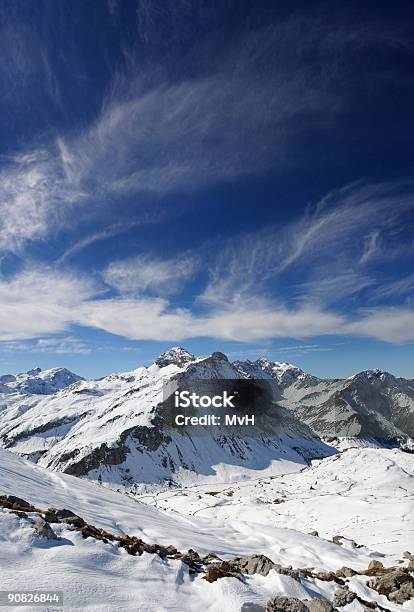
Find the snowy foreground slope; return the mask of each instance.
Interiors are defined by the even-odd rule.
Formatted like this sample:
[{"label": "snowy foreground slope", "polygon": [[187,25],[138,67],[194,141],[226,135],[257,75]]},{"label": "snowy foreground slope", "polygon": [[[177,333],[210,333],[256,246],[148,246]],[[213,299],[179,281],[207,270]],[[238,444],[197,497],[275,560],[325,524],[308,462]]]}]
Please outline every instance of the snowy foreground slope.
[{"label": "snowy foreground slope", "polygon": [[[406,549],[414,550],[412,493],[414,489],[412,456],[397,449],[354,449],[345,452],[338,458],[326,458],[296,475],[232,484],[233,495],[229,495],[229,487],[220,487],[213,493],[205,487],[147,497],[145,504],[88,481],[50,471],[26,461],[7,451],[0,451],[0,494],[22,497],[41,511],[51,507],[69,509],[90,524],[111,534],[136,536],[146,542],[173,546],[182,552],[191,548],[201,555],[213,553],[227,560],[254,554],[263,554],[284,568],[307,569],[302,575],[290,575],[277,567],[266,574],[244,573],[207,582],[205,567],[193,573],[185,561],[146,552],[133,556],[115,542],[86,537],[70,523],[60,522],[49,523],[59,539],[52,539],[34,524],[42,522],[37,511],[17,514],[11,509],[0,509],[0,561],[2,589],[55,589],[64,591],[65,610],[123,611],[131,610],[160,612],[170,610],[191,611],[201,609],[214,611],[265,610],[266,603],[275,596],[290,596],[302,601],[323,598],[342,609],[363,611],[368,603],[387,610],[414,610],[412,598],[400,605],[366,585],[376,579],[366,574],[369,562],[380,561],[385,566],[406,567],[410,560],[402,555]],[[360,573],[336,581],[326,572],[335,572],[344,566]],[[319,536],[302,533],[311,526],[319,530]],[[334,534],[350,538],[336,538],[338,544],[329,541]],[[287,501],[273,503],[278,495]],[[360,537],[356,544],[351,541],[356,533]]]},{"label": "snowy foreground slope", "polygon": [[[231,363],[221,352],[206,358],[195,358],[183,349],[175,348],[162,355],[149,367],[141,367],[130,372],[113,374],[98,380],[83,380],[66,370],[32,371],[23,376],[2,376],[0,387],[0,445],[45,467],[139,492],[163,482],[165,486],[182,486],[204,482],[217,482],[299,471],[311,460],[334,454],[339,438],[356,436],[365,440],[373,438],[382,445],[396,446],[412,444],[414,409],[414,381],[395,378],[392,374],[376,371],[364,372],[345,380],[323,380],[305,373],[295,366],[263,360]],[[210,380],[213,389],[217,379],[263,380],[272,385],[273,402],[266,428],[247,432],[215,427],[195,431],[192,427],[173,428],[164,402],[166,385],[177,382],[185,386],[200,380]]]}]

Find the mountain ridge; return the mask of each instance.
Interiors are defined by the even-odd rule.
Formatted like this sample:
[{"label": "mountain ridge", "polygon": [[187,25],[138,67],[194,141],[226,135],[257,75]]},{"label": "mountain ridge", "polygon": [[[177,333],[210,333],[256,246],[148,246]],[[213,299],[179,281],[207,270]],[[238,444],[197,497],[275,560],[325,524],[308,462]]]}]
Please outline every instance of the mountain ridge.
[{"label": "mountain ridge", "polygon": [[[260,470],[270,474],[281,470],[296,471],[314,459],[333,454],[339,438],[361,438],[392,446],[409,444],[413,435],[414,389],[412,381],[395,377],[379,370],[365,371],[347,379],[319,379],[290,364],[265,360],[230,362],[226,355],[218,351],[207,357],[197,357],[180,347],[174,347],[158,357],[152,365],[125,372],[114,373],[96,380],[83,379],[63,368],[46,370],[34,369],[25,374],[0,378],[0,445],[45,467],[127,488],[146,487],[161,483],[170,486],[201,480],[205,481],[248,476]],[[257,426],[252,430],[217,428],[172,428],[165,402],[165,391],[168,385],[195,386],[199,380],[208,380],[213,393],[220,392],[220,379],[235,380],[257,379],[269,383],[273,400],[266,427]]]}]

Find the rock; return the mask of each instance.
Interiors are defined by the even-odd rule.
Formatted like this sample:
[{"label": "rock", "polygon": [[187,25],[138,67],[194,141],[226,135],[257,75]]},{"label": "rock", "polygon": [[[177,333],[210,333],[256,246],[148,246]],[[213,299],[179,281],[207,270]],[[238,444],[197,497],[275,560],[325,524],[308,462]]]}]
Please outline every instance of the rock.
[{"label": "rock", "polygon": [[311,532],[310,530],[309,535],[317,537],[319,537],[319,535],[318,531],[314,530],[312,531]]},{"label": "rock", "polygon": [[12,510],[12,513],[17,515],[18,517],[23,518],[28,518],[28,516],[26,512],[18,510]]},{"label": "rock", "polygon": [[59,520],[56,515],[56,513],[55,515],[56,509],[52,508],[48,508],[44,513],[44,520],[50,523],[55,523],[59,522]]},{"label": "rock", "polygon": [[379,561],[374,560],[370,562],[368,566],[368,571],[374,572],[375,571],[382,571],[384,568],[383,564]]},{"label": "rock", "polygon": [[47,522],[40,520],[34,524],[34,528],[37,533],[41,536],[46,538],[50,540],[54,540],[58,539],[58,538],[56,534]]},{"label": "rock", "polygon": [[379,579],[377,577],[373,577],[367,582],[367,586],[372,589],[376,590],[378,582]]},{"label": "rock", "polygon": [[134,556],[137,555],[141,556],[145,550],[145,546],[141,542],[137,541],[139,542],[135,542],[130,545],[125,545],[124,547],[125,549],[129,554]]},{"label": "rock", "polygon": [[52,523],[60,522],[72,525],[78,528],[86,525],[86,522],[79,516],[71,510],[65,509],[58,510],[54,508],[49,508],[44,514],[44,518],[47,522]]},{"label": "rock", "polygon": [[412,583],[406,582],[400,586],[400,587],[397,591],[393,591],[389,594],[388,599],[393,602],[398,604],[402,604],[410,599],[414,597],[414,587]]},{"label": "rock", "polygon": [[377,591],[380,595],[384,595],[389,599],[399,603],[403,602],[414,596],[414,579],[405,568],[398,568],[369,582],[369,586]]},{"label": "rock", "polygon": [[381,576],[395,572],[397,568],[395,567],[390,567],[388,568],[384,567],[382,563],[378,561],[371,561],[369,565],[367,570],[364,573],[369,576]]},{"label": "rock", "polygon": [[344,542],[348,542],[353,548],[362,548],[362,545],[358,544],[353,540],[344,536],[339,535],[335,535],[332,539],[332,542],[338,545],[339,545],[343,546]]},{"label": "rock", "polygon": [[62,509],[60,510],[55,510],[55,514],[58,519],[60,520],[65,518],[74,517],[80,518],[76,513],[71,510],[67,509]]},{"label": "rock", "polygon": [[247,557],[241,558],[239,557],[229,561],[229,563],[234,571],[250,575],[255,574],[259,574],[265,576],[267,576],[272,569],[279,574],[287,575],[297,580],[303,575],[304,577],[305,573],[303,570],[296,570],[291,567],[283,567],[279,564],[274,563],[272,560],[264,555],[254,554]]},{"label": "rock", "polygon": [[212,562],[217,562],[217,561],[221,562],[222,560],[214,553],[211,552],[202,558],[202,562],[206,564],[208,564]]},{"label": "rock", "polygon": [[67,524],[72,525],[78,528],[83,526],[87,524],[86,523],[82,518],[76,515],[72,515],[74,516],[65,517],[61,519],[61,522]]},{"label": "rock", "polygon": [[402,557],[410,560],[414,560],[414,556],[408,551],[405,551],[402,556],[404,556]]},{"label": "rock", "polygon": [[313,577],[322,581],[336,581],[337,575],[333,572],[317,571],[312,574]]},{"label": "rock", "polygon": [[9,496],[0,496],[0,506],[8,509],[12,509],[20,511],[36,511],[37,509],[27,501],[21,498],[11,495]]},{"label": "rock", "polygon": [[266,608],[266,612],[309,612],[308,607],[300,600],[294,597],[276,596],[267,602]]},{"label": "rock", "polygon": [[220,578],[227,577],[232,577],[240,579],[239,575],[233,571],[233,569],[229,562],[224,561],[221,563],[211,564],[205,568],[205,574],[202,578],[211,583],[214,582]]},{"label": "rock", "polygon": [[200,572],[204,570],[201,563],[201,559],[197,553],[191,549],[186,553],[182,554],[178,553],[177,558],[180,558],[182,562],[189,566],[190,570],[193,570],[193,572]]},{"label": "rock", "polygon": [[77,528],[83,527],[87,524],[83,519],[71,510],[65,509],[58,510],[54,508],[48,508],[44,514],[44,518],[47,522],[52,523],[62,522],[67,524],[72,525]]},{"label": "rock", "polygon": [[98,534],[99,533],[97,528],[91,525],[87,524],[86,525],[78,529],[82,533],[82,535],[85,540],[88,537],[92,537],[97,538]]},{"label": "rock", "polygon": [[255,574],[259,574],[263,576],[267,576],[271,569],[275,568],[275,563],[271,559],[264,555],[254,554],[236,561],[235,564],[241,572],[250,575]]},{"label": "rock", "polygon": [[357,572],[351,568],[347,567],[348,566],[344,566],[335,572],[337,577],[346,578],[351,577],[357,574],[359,572]]},{"label": "rock", "polygon": [[333,608],[331,604],[328,600],[320,598],[315,598],[308,600],[304,600],[304,602],[310,611],[311,612],[333,612]]},{"label": "rock", "polygon": [[355,600],[356,594],[350,591],[348,587],[343,587],[335,592],[333,602],[333,606],[334,608],[338,607],[342,607],[350,603]]}]

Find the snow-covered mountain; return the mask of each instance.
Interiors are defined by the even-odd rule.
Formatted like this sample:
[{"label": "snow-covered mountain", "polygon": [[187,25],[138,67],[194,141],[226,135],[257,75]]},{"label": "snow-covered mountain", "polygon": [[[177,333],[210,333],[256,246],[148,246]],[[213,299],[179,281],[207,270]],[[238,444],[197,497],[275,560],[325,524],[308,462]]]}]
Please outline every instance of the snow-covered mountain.
[{"label": "snow-covered mountain", "polygon": [[300,470],[310,459],[332,454],[333,449],[316,437],[307,425],[302,423],[287,409],[280,407],[265,429],[255,428],[246,433],[241,429],[219,426],[195,428],[191,426],[172,427],[170,408],[165,401],[165,385],[173,383],[188,387],[200,380],[209,381],[211,393],[220,392],[219,379],[242,380],[246,377],[221,353],[214,353],[210,357],[197,359],[182,349],[173,349],[159,357],[153,365],[122,374],[113,374],[98,380],[77,380],[55,394],[46,396],[19,390],[1,395],[0,426],[1,445],[44,466],[67,473],[131,487],[141,483],[149,484],[164,481],[179,483],[246,477],[258,470],[270,473]]},{"label": "snow-covered mountain", "polygon": [[395,377],[391,374],[378,370],[366,370],[346,379],[319,379],[289,364],[271,362],[262,359],[254,362],[236,362],[235,366],[244,374],[253,378],[266,374],[275,380],[281,391],[280,404],[290,410],[303,422],[309,425],[317,435],[328,437],[344,437],[373,438],[384,443],[394,443],[414,437],[414,381]]},{"label": "snow-covered mountain", "polygon": [[55,368],[43,371],[39,368],[35,368],[25,373],[22,373],[15,376],[10,374],[0,376],[0,390],[2,394],[22,394],[51,395],[61,390],[78,381],[83,380],[83,378],[71,372],[65,368]]},{"label": "snow-covered mountain", "polygon": [[[363,372],[345,380],[326,380],[317,378],[292,365],[264,360],[231,363],[225,355],[217,352],[206,358],[197,358],[181,348],[174,348],[159,357],[152,365],[124,373],[113,374],[97,380],[85,380],[66,370],[55,369],[42,372],[37,369],[18,376],[5,375],[1,378],[0,397],[0,445],[48,468],[137,491],[162,483],[173,486],[212,481],[216,482],[252,477],[259,472],[264,475],[299,471],[313,459],[335,453],[331,439],[339,436],[367,438],[394,443],[405,442],[413,435],[414,383],[379,371]],[[197,386],[197,381],[209,381],[209,393],[219,393],[222,379],[238,381],[249,379],[268,382],[271,390],[271,405],[264,421],[257,420],[254,427],[247,429],[222,426],[172,427],[171,407],[166,399],[166,387],[173,385],[188,388]],[[262,416],[262,407],[255,407],[258,416]],[[320,438],[329,439],[329,445]]]}]

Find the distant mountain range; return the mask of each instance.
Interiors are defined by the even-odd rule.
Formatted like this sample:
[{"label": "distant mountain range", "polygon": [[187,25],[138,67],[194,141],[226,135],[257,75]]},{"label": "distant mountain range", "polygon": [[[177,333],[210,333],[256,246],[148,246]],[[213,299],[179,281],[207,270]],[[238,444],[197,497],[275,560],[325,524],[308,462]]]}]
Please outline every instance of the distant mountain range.
[{"label": "distant mountain range", "polygon": [[[315,377],[290,364],[261,360],[231,363],[225,355],[217,352],[206,358],[197,358],[181,348],[174,348],[159,357],[152,365],[124,373],[116,373],[97,380],[86,380],[64,369],[34,370],[16,376],[6,375],[0,377],[0,445],[48,468],[133,490],[162,482],[173,484],[188,484],[195,481],[224,480],[249,477],[258,470],[271,474],[299,470],[311,460],[333,454],[341,438],[358,438],[374,444],[401,445],[410,449],[414,435],[414,382],[377,370],[362,372],[347,379],[326,380]],[[172,428],[165,399],[165,385],[195,386],[198,380],[211,381],[211,390],[219,392],[221,379],[268,381],[273,396],[267,419],[247,431],[223,426],[199,428]]]}]

